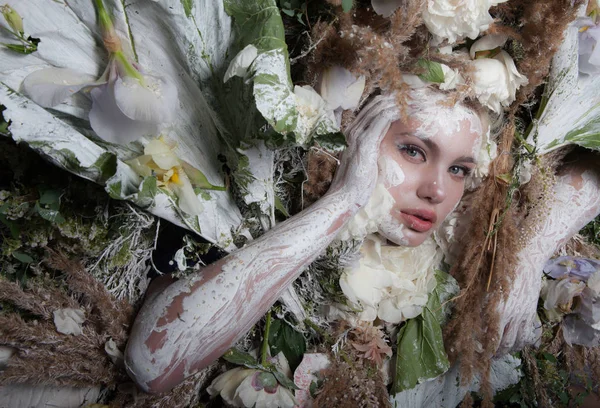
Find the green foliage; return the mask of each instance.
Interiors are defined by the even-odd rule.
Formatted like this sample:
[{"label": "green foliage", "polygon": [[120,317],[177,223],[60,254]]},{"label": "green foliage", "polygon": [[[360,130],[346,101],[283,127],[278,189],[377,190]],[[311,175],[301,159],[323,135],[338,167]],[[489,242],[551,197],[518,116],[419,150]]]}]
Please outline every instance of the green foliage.
[{"label": "green foliage", "polygon": [[293,371],[299,365],[306,350],[306,343],[303,335],[295,330],[283,320],[275,320],[272,324],[269,333],[268,343],[269,344],[272,357],[276,355],[282,351]]},{"label": "green foliage", "polygon": [[444,347],[441,326],[444,316],[442,305],[458,288],[453,278],[441,271],[436,271],[437,286],[430,295],[421,315],[409,320],[400,330],[398,334],[396,361],[396,375],[394,379],[393,388],[395,393],[412,388],[425,380],[437,377],[447,371],[450,366]]},{"label": "green foliage", "polygon": [[423,68],[425,71],[424,73],[419,75],[421,79],[428,82],[439,83],[443,83],[445,78],[442,68],[440,63],[424,59],[420,59],[418,62],[419,67]]}]

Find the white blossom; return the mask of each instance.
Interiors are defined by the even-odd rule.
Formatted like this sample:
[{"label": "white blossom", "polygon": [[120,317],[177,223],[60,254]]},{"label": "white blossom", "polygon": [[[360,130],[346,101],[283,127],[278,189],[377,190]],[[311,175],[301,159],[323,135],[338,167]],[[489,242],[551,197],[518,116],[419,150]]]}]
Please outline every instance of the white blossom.
[{"label": "white blossom", "polygon": [[428,0],[427,5],[423,13],[423,19],[425,24],[434,37],[434,43],[440,43],[447,39],[451,44],[466,37],[473,39],[477,38],[481,31],[486,30],[493,21],[489,13],[489,8],[507,0]]},{"label": "white blossom", "polygon": [[378,318],[390,323],[398,323],[417,316],[422,312],[423,306],[427,303],[428,295],[436,286],[434,268],[441,259],[437,246],[431,238],[415,248],[384,245],[381,238],[370,234],[365,241],[361,249],[361,259],[355,267],[346,269],[340,279],[340,286],[343,292],[350,302],[360,309],[359,318],[365,321],[372,321]]},{"label": "white blossom", "polygon": [[320,94],[327,104],[328,109],[335,110],[339,108],[344,110],[357,108],[361,97],[365,87],[365,77],[361,76],[357,78],[348,70],[339,66],[333,66],[326,69],[323,74],[320,86]]},{"label": "white blossom", "polygon": [[[291,391],[277,383],[273,374],[256,369],[238,367],[224,373],[219,376],[207,387],[207,391],[211,396],[220,395],[227,404],[237,407],[273,408],[277,407],[288,408],[293,408],[295,404],[295,400]],[[282,373],[288,377],[291,377],[291,371],[283,353],[279,353],[276,357],[271,360]]]},{"label": "white blossom", "polygon": [[256,58],[258,54],[258,49],[254,45],[250,44],[243,49],[232,59],[224,76],[223,82],[227,82],[230,78],[234,76],[245,77],[251,64]]},{"label": "white blossom", "polygon": [[158,185],[167,189],[174,193],[178,199],[178,205],[181,210],[190,215],[198,215],[203,211],[203,207],[198,198],[194,190],[192,183],[197,178],[205,178],[199,171],[189,164],[179,159],[174,151],[175,145],[169,145],[162,137],[150,141],[144,148],[144,154],[127,162],[133,169],[137,173],[143,177],[153,176],[157,177]]},{"label": "white blossom", "polygon": [[444,81],[440,84],[439,88],[442,90],[451,90],[456,88],[460,84],[464,83],[464,80],[458,71],[451,68],[444,64],[440,64],[444,75]]},{"label": "white blossom", "polygon": [[589,75],[596,75],[600,73],[600,47],[598,47],[598,42],[600,39],[600,25],[595,24],[591,18],[582,18],[577,22],[577,26],[581,27],[579,31],[579,47],[578,52],[579,56],[578,61],[579,72]]},{"label": "white blossom", "polygon": [[465,187],[467,190],[471,190],[477,187],[489,173],[489,168],[491,163],[497,156],[497,143],[491,139],[489,128],[481,137],[481,141],[478,150],[475,151],[475,158],[477,164],[465,182]]},{"label": "white blossom", "polygon": [[92,100],[92,108],[89,114],[90,125],[99,137],[112,143],[126,144],[143,136],[156,136],[159,130],[159,125],[171,122],[179,105],[177,89],[173,83],[160,76],[145,73],[120,51],[113,54],[104,74],[98,79],[67,68],[48,68],[35,71],[25,78],[22,85],[24,91],[31,99],[42,107],[49,108],[60,104],[79,91],[89,89]]},{"label": "white blossom", "polygon": [[[470,50],[470,54],[475,71],[473,79],[473,87],[476,95],[481,104],[498,113],[502,112],[502,106],[507,107],[516,99],[516,92],[518,88],[528,83],[528,79],[519,73],[512,58],[506,51],[499,49],[506,42],[507,37],[503,35],[488,35],[480,39],[473,44]],[[482,53],[484,58],[480,58]],[[489,54],[489,58],[484,54]]]}]

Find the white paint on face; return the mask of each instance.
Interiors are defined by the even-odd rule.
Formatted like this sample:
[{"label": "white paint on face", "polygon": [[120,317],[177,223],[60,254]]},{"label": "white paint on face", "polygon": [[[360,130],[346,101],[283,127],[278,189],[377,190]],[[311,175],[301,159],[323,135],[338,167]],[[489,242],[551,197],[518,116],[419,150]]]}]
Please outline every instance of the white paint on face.
[{"label": "white paint on face", "polygon": [[401,184],[404,182],[405,176],[403,171],[399,164],[388,156],[379,156],[378,163],[380,181],[387,187],[393,187]]},{"label": "white paint on face", "polygon": [[[403,182],[399,184],[387,182],[388,190],[395,200],[395,205],[380,224],[379,233],[390,241],[400,245],[415,246],[419,245],[437,229],[448,215],[458,204],[464,191],[466,174],[475,170],[477,156],[473,153],[479,151],[482,138],[482,124],[476,113],[461,105],[449,106],[430,101],[416,114],[410,116],[406,122],[397,121],[392,124],[380,147],[380,177],[385,178],[389,162],[394,162],[404,176]],[[418,119],[424,117],[425,124]]]}]

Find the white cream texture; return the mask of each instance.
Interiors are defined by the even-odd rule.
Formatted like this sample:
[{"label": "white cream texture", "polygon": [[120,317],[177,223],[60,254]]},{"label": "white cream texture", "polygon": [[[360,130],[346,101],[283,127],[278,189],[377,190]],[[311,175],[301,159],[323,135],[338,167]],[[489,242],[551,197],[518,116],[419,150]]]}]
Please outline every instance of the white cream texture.
[{"label": "white cream texture", "polygon": [[340,285],[344,294],[355,307],[361,310],[359,314],[359,319],[365,321],[372,321],[378,318],[390,323],[398,323],[420,315],[428,299],[428,295],[436,286],[434,268],[441,260],[441,254],[433,240],[429,239],[419,246],[414,248],[393,246],[386,245],[384,240],[375,235],[369,235],[361,248],[361,259],[355,267],[346,269],[340,279]]},{"label": "white cream texture", "polygon": [[385,185],[378,182],[367,204],[359,209],[353,218],[349,220],[347,224],[341,229],[337,237],[337,240],[362,239],[369,234],[377,232],[381,223],[389,214],[395,202]]}]

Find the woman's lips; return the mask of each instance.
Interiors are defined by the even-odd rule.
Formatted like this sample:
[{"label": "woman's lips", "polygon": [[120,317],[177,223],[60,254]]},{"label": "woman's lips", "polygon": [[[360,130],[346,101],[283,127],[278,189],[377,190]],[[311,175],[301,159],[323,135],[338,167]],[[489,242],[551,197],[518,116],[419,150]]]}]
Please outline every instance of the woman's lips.
[{"label": "woman's lips", "polygon": [[430,230],[435,222],[437,217],[434,212],[425,210],[407,210],[405,211],[401,211],[400,215],[404,220],[409,228],[414,230],[418,232],[426,232]]}]

